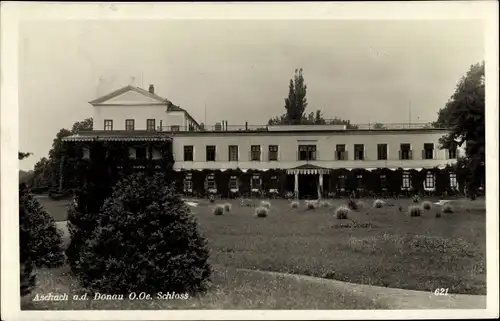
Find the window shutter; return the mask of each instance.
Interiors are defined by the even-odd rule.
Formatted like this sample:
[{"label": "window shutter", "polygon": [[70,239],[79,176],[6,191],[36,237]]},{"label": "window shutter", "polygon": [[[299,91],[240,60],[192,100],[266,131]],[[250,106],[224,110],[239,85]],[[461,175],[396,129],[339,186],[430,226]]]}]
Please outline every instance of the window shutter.
[{"label": "window shutter", "polygon": [[315,155],[316,153],[315,158],[315,160],[320,160],[319,154],[319,150],[316,150]]},{"label": "window shutter", "polygon": [[443,156],[445,156],[445,160],[448,160],[449,158],[449,149],[445,149],[444,151],[445,155]]},{"label": "window shutter", "polygon": [[456,152],[456,157],[458,160],[460,152],[460,151],[457,147]]},{"label": "window shutter", "polygon": [[412,150],[410,150],[409,153],[409,158],[410,160],[413,159]]},{"label": "window shutter", "polygon": [[425,158],[426,154],[425,156],[425,150],[426,149],[422,150],[422,159],[426,159],[426,156]]},{"label": "window shutter", "polygon": [[402,152],[403,151],[399,150],[399,158],[401,161],[402,157]]}]

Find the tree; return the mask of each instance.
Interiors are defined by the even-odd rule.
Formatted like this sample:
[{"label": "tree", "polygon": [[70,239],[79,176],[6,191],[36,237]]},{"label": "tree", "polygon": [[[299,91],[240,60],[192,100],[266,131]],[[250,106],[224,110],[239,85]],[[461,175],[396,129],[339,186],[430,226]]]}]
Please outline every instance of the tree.
[{"label": "tree", "polygon": [[86,130],[92,130],[93,128],[93,118],[87,118],[82,121],[74,123],[71,130],[71,133],[76,134],[81,131]]},{"label": "tree", "polygon": [[385,127],[385,125],[381,123],[375,123],[373,127],[375,129],[384,129]]},{"label": "tree", "polygon": [[21,160],[30,156],[31,155],[33,154],[31,153],[18,152],[18,159]]},{"label": "tree", "polygon": [[357,129],[357,126],[349,124],[350,122],[336,117],[331,120],[325,120],[322,113],[319,109],[315,112],[311,112],[308,114],[304,114],[308,104],[306,96],[307,92],[307,86],[305,83],[304,78],[302,73],[303,69],[296,69],[295,74],[293,79],[290,79],[288,96],[285,100],[285,113],[279,116],[269,119],[268,125],[287,125],[306,124],[310,125],[315,124],[331,124],[335,125],[340,124],[346,124],[348,129]]},{"label": "tree", "polygon": [[21,192],[19,201],[20,205],[20,231],[28,231],[20,237],[20,245],[26,252],[35,267],[47,267],[49,268],[61,266],[64,262],[62,234],[57,228],[54,218],[44,209],[36,198],[23,186],[20,188]]},{"label": "tree", "polygon": [[[35,165],[35,171],[33,179],[33,186],[37,187],[58,186],[60,178],[60,172],[62,167],[63,173],[63,177],[71,177],[71,171],[74,166],[75,160],[64,158],[68,153],[66,147],[63,143],[62,138],[75,134],[83,130],[93,130],[93,118],[87,118],[82,121],[75,122],[72,127],[71,131],[64,128],[60,129],[53,141],[52,147],[49,151],[48,158],[42,157]],[[66,181],[63,187],[71,188],[71,182]]]},{"label": "tree", "polygon": [[[19,235],[20,241],[19,245],[20,261],[20,288],[21,296],[24,296],[30,293],[34,287],[36,282],[36,276],[33,271],[33,264],[30,253],[31,252],[30,248],[28,244],[31,237],[29,226],[27,222],[27,217],[25,209],[23,202],[19,202]],[[21,200],[26,192],[26,187],[23,183],[19,187],[19,197]]]},{"label": "tree", "polygon": [[466,75],[461,78],[456,87],[455,91],[444,107],[439,110],[437,121],[433,123],[433,127],[449,128],[449,133],[440,139],[440,148],[452,149],[465,144],[466,157],[469,159],[468,166],[472,174],[467,186],[472,195],[474,195],[481,182],[484,170],[485,154],[485,106],[484,61],[471,66]]},{"label": "tree", "polygon": [[151,176],[139,173],[125,178],[116,184],[111,197],[106,200],[97,217],[97,225],[90,239],[84,245],[81,251],[78,276],[84,288],[103,293],[127,294],[131,292],[165,293],[170,292],[194,294],[205,289],[211,273],[211,269],[208,260],[209,254],[206,241],[198,231],[196,218],[161,173]]}]

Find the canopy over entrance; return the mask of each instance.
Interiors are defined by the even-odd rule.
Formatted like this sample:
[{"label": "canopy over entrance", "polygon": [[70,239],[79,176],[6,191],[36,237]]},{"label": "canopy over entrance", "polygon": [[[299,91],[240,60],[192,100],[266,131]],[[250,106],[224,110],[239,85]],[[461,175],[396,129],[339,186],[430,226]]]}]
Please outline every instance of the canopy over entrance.
[{"label": "canopy over entrance", "polygon": [[293,168],[287,170],[287,174],[295,174],[312,175],[316,175],[320,174],[324,175],[329,174],[331,169],[318,166],[310,164],[305,164],[297,167]]}]

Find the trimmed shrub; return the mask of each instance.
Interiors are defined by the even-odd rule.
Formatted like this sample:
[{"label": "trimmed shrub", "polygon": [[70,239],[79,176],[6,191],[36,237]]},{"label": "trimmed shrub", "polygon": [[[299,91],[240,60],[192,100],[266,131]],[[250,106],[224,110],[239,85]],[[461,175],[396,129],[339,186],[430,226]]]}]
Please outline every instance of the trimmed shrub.
[{"label": "trimmed shrub", "polygon": [[224,205],[224,209],[226,212],[230,212],[232,207],[233,206],[229,203],[225,203]]},{"label": "trimmed shrub", "polygon": [[295,209],[299,207],[299,202],[297,201],[294,201],[290,202],[290,204],[291,208]]},{"label": "trimmed shrub", "polygon": [[224,205],[218,204],[214,206],[212,210],[213,214],[217,216],[219,215],[223,215],[225,210],[225,209]]},{"label": "trimmed shrub", "polygon": [[444,205],[443,203],[442,209],[443,213],[453,213],[453,208],[451,204],[449,203],[445,203]]},{"label": "trimmed shrub", "polygon": [[432,203],[429,201],[424,201],[422,204],[422,209],[426,211],[431,210],[432,206]]},{"label": "trimmed shrub", "polygon": [[317,205],[317,202],[316,201],[312,201],[308,200],[310,201],[306,201],[306,209],[308,210],[312,210],[316,209]]},{"label": "trimmed shrub", "polygon": [[346,219],[348,218],[348,214],[350,210],[349,207],[342,205],[343,206],[339,206],[335,211],[335,215],[337,219]]},{"label": "trimmed shrub", "polygon": [[320,201],[319,203],[319,207],[324,208],[328,208],[332,207],[332,203],[328,201],[324,200],[325,201]]},{"label": "trimmed shrub", "polygon": [[209,254],[205,238],[199,233],[197,221],[190,209],[175,192],[174,187],[168,183],[162,173],[150,176],[140,173],[130,176],[118,182],[113,189],[112,197],[106,199],[97,218],[97,225],[91,237],[85,244],[81,251],[81,272],[78,276],[82,286],[93,292],[120,294],[127,295],[131,292],[142,292],[153,293],[170,291],[193,294],[206,290],[211,274],[211,268],[208,262]]},{"label": "trimmed shrub", "polygon": [[44,209],[36,198],[23,186],[20,189],[19,199],[20,209],[19,215],[20,229],[24,231],[20,237],[20,246],[28,251],[28,255],[34,267],[44,267],[50,268],[62,266],[65,260],[63,248],[62,232],[57,229],[54,218],[47,212]]},{"label": "trimmed shrub", "polygon": [[31,254],[29,244],[32,244],[31,238],[31,234],[29,228],[29,224],[28,215],[25,209],[24,202],[21,201],[24,196],[25,191],[24,187],[20,187],[19,194],[20,201],[19,204],[19,232],[20,244],[19,248],[20,252],[20,292],[22,297],[30,293],[34,287],[36,283],[36,276],[33,272],[33,264],[30,256]]},{"label": "trimmed shrub", "polygon": [[355,200],[351,198],[351,200],[350,198],[347,205],[349,209],[353,210],[357,210],[358,209],[358,205],[356,201]]},{"label": "trimmed shrub", "polygon": [[408,212],[411,217],[417,217],[421,216],[421,211],[422,213],[421,207],[414,205],[410,206],[409,205]]},{"label": "trimmed shrub", "polygon": [[271,208],[271,203],[268,201],[261,201],[260,203],[260,207],[263,207],[269,209]]},{"label": "trimmed shrub", "polygon": [[376,199],[373,204],[373,207],[376,208],[382,208],[384,206],[385,202],[383,200],[377,199]]},{"label": "trimmed shrub", "polygon": [[260,206],[262,207],[257,207],[255,210],[255,216],[260,218],[264,218],[268,216],[269,210],[268,208],[264,207]]}]

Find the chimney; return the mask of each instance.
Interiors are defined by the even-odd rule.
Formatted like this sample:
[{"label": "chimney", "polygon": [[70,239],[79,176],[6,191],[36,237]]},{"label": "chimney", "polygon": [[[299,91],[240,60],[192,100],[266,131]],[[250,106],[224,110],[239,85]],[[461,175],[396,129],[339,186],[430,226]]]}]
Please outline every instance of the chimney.
[{"label": "chimney", "polygon": [[154,86],[155,85],[151,84],[149,86],[149,92],[152,94],[154,94]]}]

